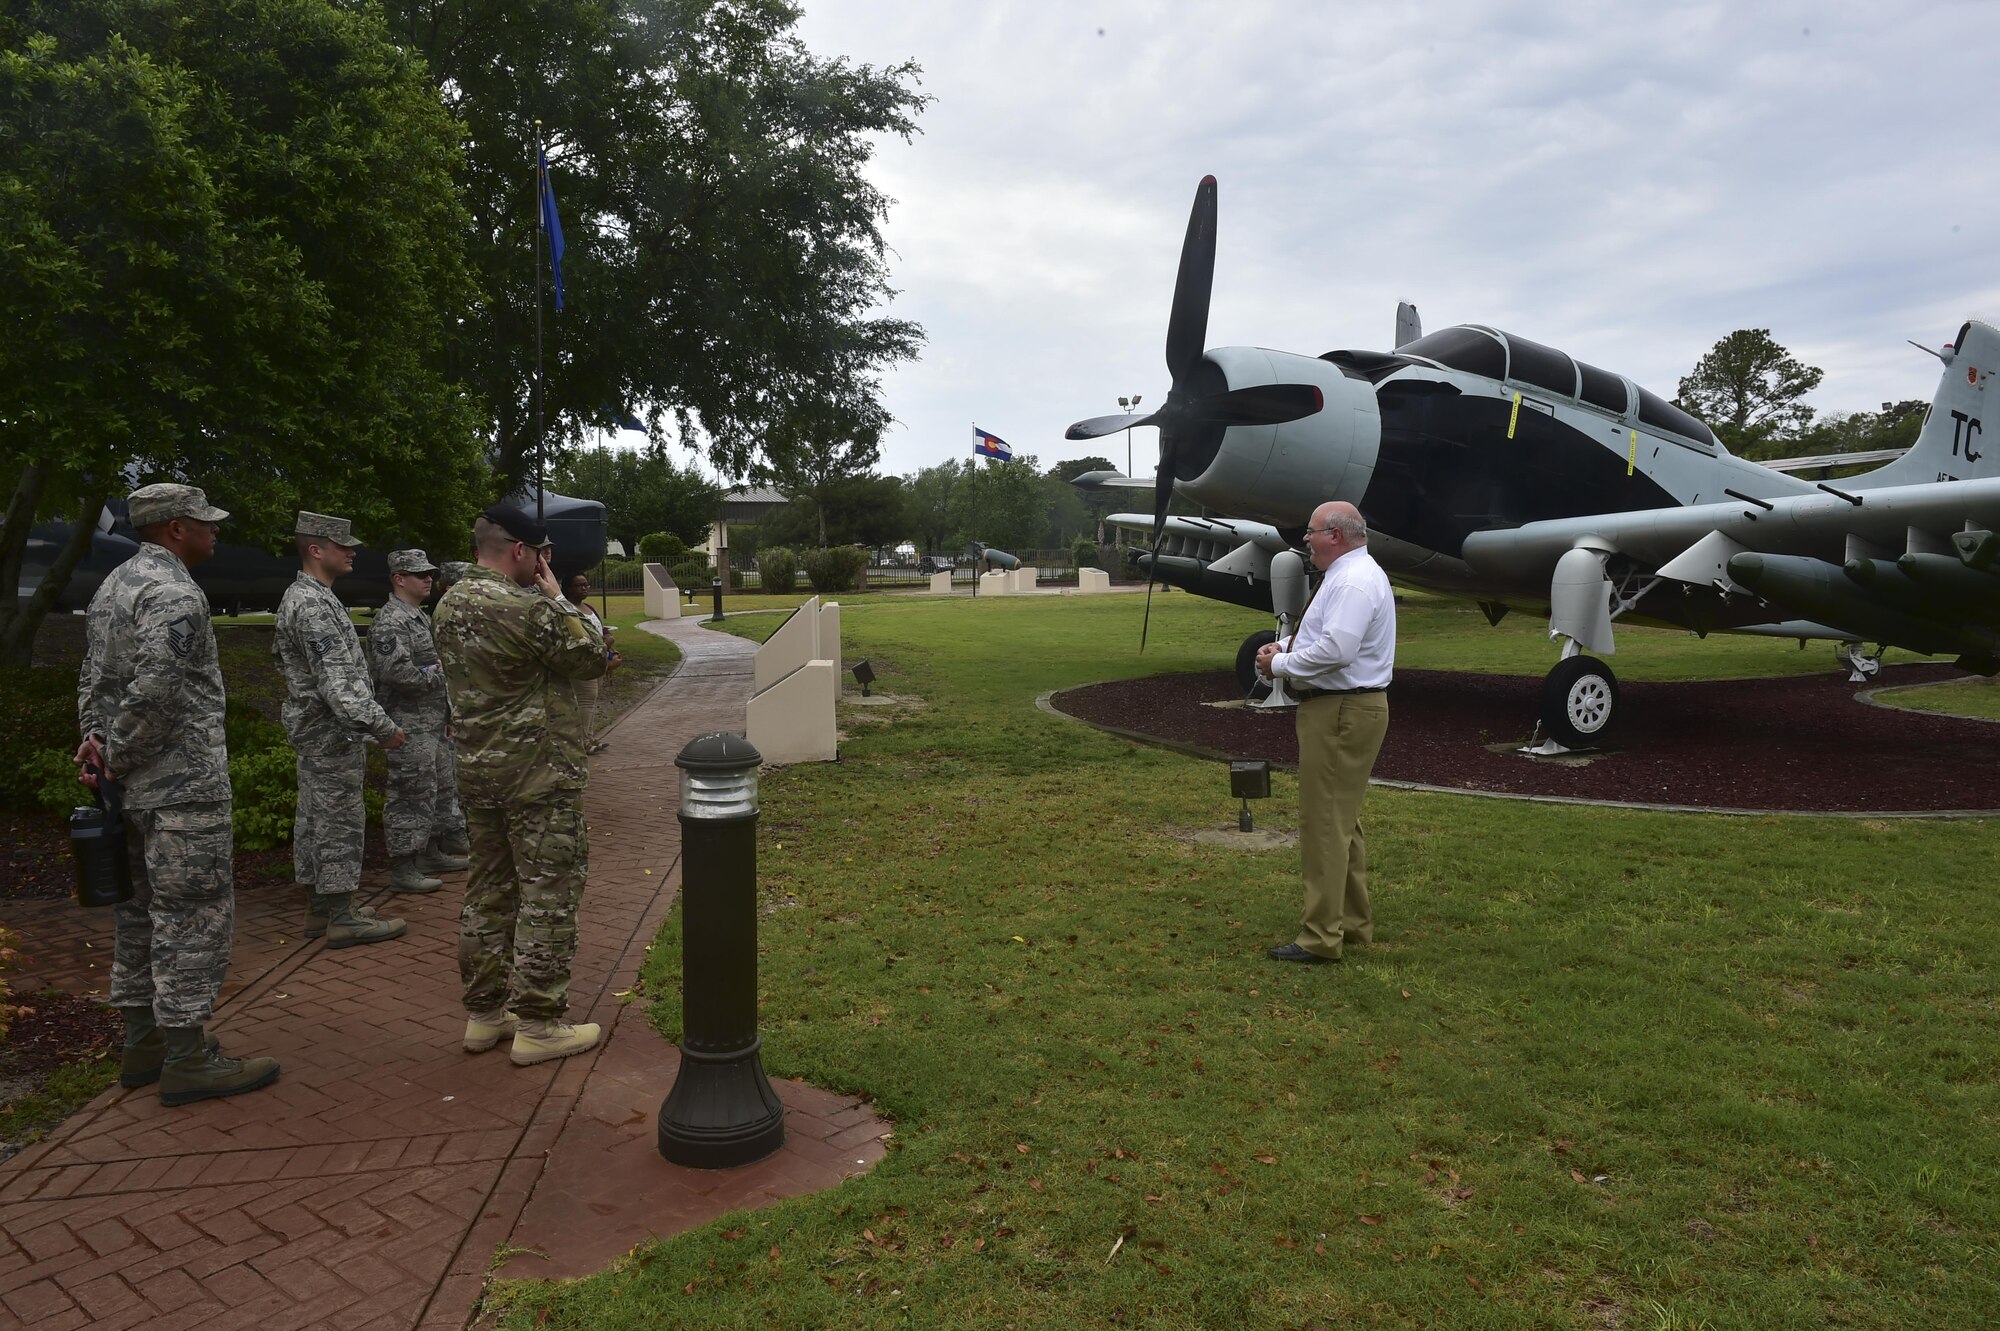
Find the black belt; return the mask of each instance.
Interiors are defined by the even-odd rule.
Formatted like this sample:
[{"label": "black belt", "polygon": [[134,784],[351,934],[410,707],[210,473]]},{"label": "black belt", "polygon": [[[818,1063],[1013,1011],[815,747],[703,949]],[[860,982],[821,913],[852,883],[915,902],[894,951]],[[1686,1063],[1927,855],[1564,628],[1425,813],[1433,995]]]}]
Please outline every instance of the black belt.
[{"label": "black belt", "polygon": [[1322,697],[1347,696],[1386,692],[1387,685],[1346,689],[1321,689],[1308,686],[1297,686],[1287,683],[1287,690],[1293,697],[1302,702]]}]

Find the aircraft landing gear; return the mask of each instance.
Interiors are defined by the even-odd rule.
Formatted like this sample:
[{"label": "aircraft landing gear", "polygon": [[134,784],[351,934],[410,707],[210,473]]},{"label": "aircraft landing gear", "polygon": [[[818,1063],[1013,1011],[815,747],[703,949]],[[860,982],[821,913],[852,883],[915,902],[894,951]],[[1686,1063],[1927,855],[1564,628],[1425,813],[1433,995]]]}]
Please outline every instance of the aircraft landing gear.
[{"label": "aircraft landing gear", "polygon": [[1268,693],[1269,685],[1256,670],[1256,657],[1263,646],[1277,640],[1275,630],[1265,629],[1252,633],[1243,641],[1236,656],[1235,671],[1237,682],[1246,697]]},{"label": "aircraft landing gear", "polygon": [[1844,641],[1837,644],[1835,650],[1836,660],[1849,671],[1849,682],[1864,683],[1873,680],[1881,668],[1881,658],[1885,649],[1880,646],[1873,655],[1864,652],[1859,642]]},{"label": "aircraft landing gear", "polygon": [[1603,742],[1618,711],[1618,686],[1612,670],[1602,661],[1584,654],[1563,658],[1545,678],[1539,708],[1542,736],[1567,749],[1595,747]]}]

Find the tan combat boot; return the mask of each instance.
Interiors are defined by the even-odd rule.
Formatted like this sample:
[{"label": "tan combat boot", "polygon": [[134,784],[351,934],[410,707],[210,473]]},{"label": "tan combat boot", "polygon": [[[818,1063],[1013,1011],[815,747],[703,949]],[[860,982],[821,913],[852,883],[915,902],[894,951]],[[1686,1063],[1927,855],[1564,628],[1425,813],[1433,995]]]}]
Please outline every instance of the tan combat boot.
[{"label": "tan combat boot", "polygon": [[497,1013],[473,1014],[467,1018],[462,1048],[469,1053],[485,1052],[495,1047],[502,1038],[515,1034],[520,1024],[518,1016],[508,1008]]},{"label": "tan combat boot", "polygon": [[219,1054],[205,1038],[201,1027],[162,1028],[166,1059],[160,1077],[160,1100],[167,1106],[180,1106],[206,1099],[231,1096],[262,1088],[276,1080],[280,1070],[277,1060],[267,1057],[236,1059]]},{"label": "tan combat boot", "polygon": [[402,919],[360,914],[353,904],[351,893],[325,895],[328,908],[328,923],[326,931],[326,947],[335,949],[390,940],[401,937],[407,932],[407,925]]},{"label": "tan combat boot", "polygon": [[601,1034],[600,1025],[593,1023],[569,1024],[560,1019],[540,1021],[523,1019],[515,1033],[510,1055],[511,1061],[517,1066],[526,1066],[586,1052],[598,1044]]},{"label": "tan combat boot", "polygon": [[416,853],[392,857],[392,875],[388,884],[392,891],[416,894],[437,892],[442,886],[442,881],[425,875],[419,868]]}]

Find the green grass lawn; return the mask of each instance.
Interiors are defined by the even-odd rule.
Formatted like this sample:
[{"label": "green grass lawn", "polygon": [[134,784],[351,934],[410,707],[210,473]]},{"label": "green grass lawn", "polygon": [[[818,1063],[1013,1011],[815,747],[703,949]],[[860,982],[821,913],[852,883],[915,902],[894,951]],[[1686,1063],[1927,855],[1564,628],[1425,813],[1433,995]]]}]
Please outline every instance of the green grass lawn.
[{"label": "green grass lawn", "polygon": [[[1338,967],[1288,968],[1261,955],[1297,924],[1297,856],[1196,844],[1192,832],[1235,824],[1220,767],[1110,738],[1032,706],[1041,691],[1095,679],[1223,665],[1262,617],[1178,594],[1156,600],[1150,646],[1139,656],[1135,598],[853,602],[842,615],[846,657],[868,656],[899,708],[843,708],[842,761],[764,774],[760,844],[762,1033],[768,1070],[872,1099],[897,1124],[891,1154],[864,1178],[638,1249],[609,1272],[573,1284],[503,1283],[489,1297],[504,1327],[1013,1327],[1892,1328],[1989,1326],[1999,1302],[2000,1116],[1991,823],[1712,817],[1556,807],[1377,789],[1367,807],[1379,940]],[[1540,629],[1414,600],[1404,607],[1402,664],[1541,672],[1553,655]],[[1620,631],[1620,672],[1660,679],[1832,669],[1830,650]],[[679,912],[665,926],[644,978],[656,1025],[678,1033]],[[1279,773],[1259,825],[1296,826],[1296,785]],[[759,637],[776,615],[729,623]]]},{"label": "green grass lawn", "polygon": [[1888,705],[1916,710],[2000,720],[2000,678],[1982,678],[1974,677],[1908,689],[1897,689],[1878,695],[1877,700]]}]

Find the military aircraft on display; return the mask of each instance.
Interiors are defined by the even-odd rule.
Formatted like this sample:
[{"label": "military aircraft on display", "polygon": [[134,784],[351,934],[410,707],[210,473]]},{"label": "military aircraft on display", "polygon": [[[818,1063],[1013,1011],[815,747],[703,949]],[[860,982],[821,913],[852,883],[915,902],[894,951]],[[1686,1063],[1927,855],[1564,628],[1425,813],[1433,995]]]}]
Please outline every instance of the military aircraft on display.
[{"label": "military aircraft on display", "polygon": [[[1985,394],[2000,363],[2000,329],[1972,320],[1939,352],[1943,376],[1916,443],[1864,475],[1818,483],[1732,455],[1701,421],[1629,380],[1542,344],[1483,325],[1458,325],[1424,336],[1413,307],[1399,309],[1394,351],[1338,350],[1314,357],[1252,347],[1203,348],[1215,258],[1216,180],[1205,177],[1195,194],[1165,341],[1172,390],[1154,414],[1101,416],[1069,427],[1069,439],[1091,439],[1143,424],[1160,428],[1159,466],[1152,481],[1101,471],[1075,478],[1079,489],[1152,488],[1153,514],[1116,514],[1110,522],[1151,530],[1139,562],[1159,581],[1218,599],[1275,611],[1280,633],[1303,612],[1306,583],[1296,550],[1313,507],[1330,498],[1354,501],[1370,524],[1370,552],[1397,582],[1475,600],[1494,624],[1512,608],[1544,614],[1562,655],[1543,685],[1541,731],[1565,748],[1601,740],[1617,714],[1617,679],[1599,656],[1614,652],[1613,621],[1834,642],[1857,679],[1872,674],[1887,646],[1955,656],[1964,670],[2000,672],[2000,459],[1984,436]],[[1167,517],[1176,491],[1215,517]],[[1241,645],[1239,677],[1273,631],[1264,630]]]},{"label": "military aircraft on display", "polygon": [[[214,556],[191,571],[216,611],[232,615],[248,611],[273,610],[300,568],[296,556],[275,556],[257,547],[220,543]],[[555,547],[551,566],[559,582],[597,567],[605,552],[607,535],[605,506],[601,502],[567,497],[548,492],[543,497],[545,520]],[[90,554],[77,566],[54,609],[83,610],[105,576],[138,550],[138,537],[127,519],[124,499],[112,499],[101,512]],[[363,547],[357,554],[354,571],[336,581],[334,592],[350,607],[380,607],[390,596],[385,548]],[[69,523],[40,524],[30,530],[19,595],[30,595],[68,539]],[[508,504],[532,514],[536,505],[533,483],[508,498]],[[467,557],[463,552],[430,552],[434,561]]]}]

